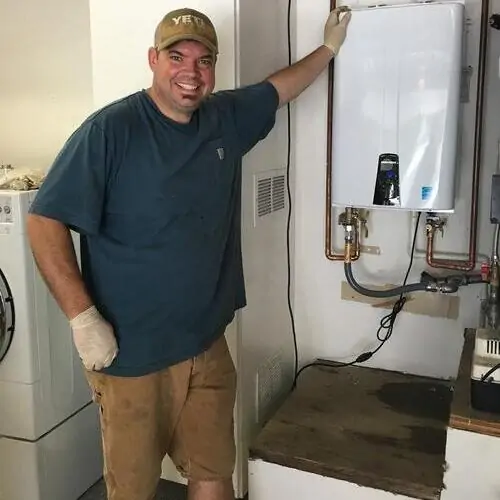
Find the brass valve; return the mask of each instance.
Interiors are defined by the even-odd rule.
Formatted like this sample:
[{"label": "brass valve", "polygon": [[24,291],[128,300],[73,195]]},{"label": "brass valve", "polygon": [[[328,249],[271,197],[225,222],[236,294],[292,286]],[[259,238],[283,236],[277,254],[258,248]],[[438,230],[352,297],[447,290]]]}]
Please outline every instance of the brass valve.
[{"label": "brass valve", "polygon": [[432,233],[435,233],[436,231],[440,231],[442,238],[444,235],[444,228],[447,223],[447,219],[439,216],[435,214],[429,214],[426,219],[426,232],[428,236]]}]

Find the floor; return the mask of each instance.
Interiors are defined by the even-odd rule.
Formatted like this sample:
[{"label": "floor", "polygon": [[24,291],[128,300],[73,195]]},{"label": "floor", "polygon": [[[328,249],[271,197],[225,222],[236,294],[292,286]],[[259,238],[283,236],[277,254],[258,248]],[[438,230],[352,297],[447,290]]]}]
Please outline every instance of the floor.
[{"label": "floor", "polygon": [[[161,480],[161,482],[155,500],[186,500],[186,490],[185,486],[179,484]],[[106,493],[103,481],[100,481],[84,494],[79,500],[106,500]]]}]

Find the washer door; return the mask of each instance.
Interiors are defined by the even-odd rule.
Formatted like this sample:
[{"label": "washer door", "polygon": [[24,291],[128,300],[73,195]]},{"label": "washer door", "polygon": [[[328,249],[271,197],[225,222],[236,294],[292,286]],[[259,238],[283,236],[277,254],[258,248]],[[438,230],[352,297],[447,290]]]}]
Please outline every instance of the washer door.
[{"label": "washer door", "polygon": [[14,333],[15,321],[14,301],[6,278],[0,268],[0,363],[6,355],[11,344]]}]

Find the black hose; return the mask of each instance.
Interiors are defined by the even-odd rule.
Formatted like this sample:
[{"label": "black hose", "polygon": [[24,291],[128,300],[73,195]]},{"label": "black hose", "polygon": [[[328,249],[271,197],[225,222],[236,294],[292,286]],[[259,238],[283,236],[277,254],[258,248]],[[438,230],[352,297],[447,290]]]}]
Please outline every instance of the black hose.
[{"label": "black hose", "polygon": [[479,274],[474,275],[466,276],[467,285],[468,284],[475,284],[488,283],[488,281],[483,279],[483,277]]},{"label": "black hose", "polygon": [[451,275],[440,278],[436,278],[426,271],[421,272],[421,282],[430,283],[434,283],[446,288],[450,287],[454,287],[458,289],[459,287],[471,285],[475,284],[488,283],[488,280],[484,280],[481,274],[471,274]]},{"label": "black hose", "polygon": [[357,292],[363,295],[376,298],[384,298],[401,295],[418,291],[430,291],[428,287],[428,283],[415,283],[397,287],[395,288],[384,290],[374,290],[365,288],[358,283],[353,276],[351,263],[344,263],[345,275],[350,286]]}]

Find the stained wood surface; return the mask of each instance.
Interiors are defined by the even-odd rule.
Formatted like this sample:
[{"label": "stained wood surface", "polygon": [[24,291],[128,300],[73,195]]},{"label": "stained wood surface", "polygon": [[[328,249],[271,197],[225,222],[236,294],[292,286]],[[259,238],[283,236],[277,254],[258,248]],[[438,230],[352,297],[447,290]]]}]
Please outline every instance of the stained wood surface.
[{"label": "stained wood surface", "polygon": [[315,366],[307,369],[300,376],[297,387],[263,429],[250,450],[251,459],[260,459],[277,464],[419,499],[438,499],[443,486],[446,435],[450,412],[451,394],[450,384],[444,381],[363,367],[336,368]]}]

